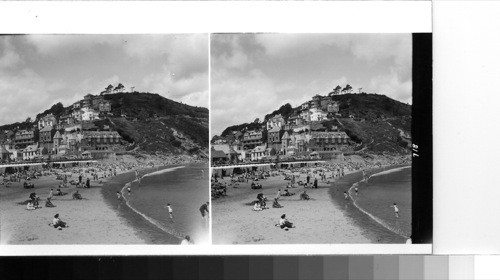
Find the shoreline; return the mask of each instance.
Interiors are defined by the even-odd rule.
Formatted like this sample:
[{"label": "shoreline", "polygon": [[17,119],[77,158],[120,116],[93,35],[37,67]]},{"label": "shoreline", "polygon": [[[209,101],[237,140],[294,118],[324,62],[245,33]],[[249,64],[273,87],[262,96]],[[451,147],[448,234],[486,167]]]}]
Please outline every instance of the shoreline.
[{"label": "shoreline", "polygon": [[[358,170],[350,173],[332,183],[332,188],[329,194],[334,202],[344,206],[344,213],[354,221],[363,231],[363,235],[370,239],[372,243],[389,244],[405,244],[409,237],[405,237],[388,229],[371,217],[371,214],[367,213],[357,206],[351,192],[355,185],[363,181],[362,171]],[[411,165],[405,164],[399,165],[388,165],[377,168],[374,168],[366,170],[367,175],[370,177],[380,173],[396,170],[402,168],[411,168]],[[348,193],[350,199],[346,201],[343,195],[344,190]],[[372,226],[369,227],[365,226],[368,224]],[[375,232],[372,228],[376,228]]]},{"label": "shoreline", "polygon": [[[138,231],[138,235],[144,240],[146,244],[168,244],[172,245],[179,244],[181,239],[164,231],[161,227],[146,217],[129,204],[125,194],[123,191],[128,185],[133,186],[137,181],[135,178],[135,169],[117,176],[111,180],[102,188],[103,196],[108,206],[122,218],[127,221],[128,225]],[[175,164],[142,169],[146,172],[143,176],[150,176],[152,173],[171,168],[177,167],[179,165]],[[122,200],[118,202],[116,195],[117,190],[122,196]],[[119,178],[120,175],[125,175]]]}]

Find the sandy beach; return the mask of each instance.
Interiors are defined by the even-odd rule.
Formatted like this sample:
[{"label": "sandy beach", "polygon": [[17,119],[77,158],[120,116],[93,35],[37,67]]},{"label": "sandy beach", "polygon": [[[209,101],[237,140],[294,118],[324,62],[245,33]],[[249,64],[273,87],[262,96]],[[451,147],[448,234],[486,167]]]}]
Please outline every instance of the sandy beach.
[{"label": "sandy beach", "polygon": [[[227,196],[213,200],[212,210],[213,244],[314,244],[337,243],[371,243],[370,239],[364,236],[362,230],[349,218],[343,212],[339,205],[333,203],[329,192],[332,187],[331,182],[322,182],[318,177],[318,189],[306,188],[311,200],[301,200],[299,195],[304,189],[303,187],[289,188],[289,191],[296,194],[292,196],[282,196],[279,201],[283,208],[272,208],[272,202],[279,188],[284,189],[287,183],[283,176],[277,175],[258,182],[262,184],[263,189],[252,190],[250,186],[251,182],[238,183],[233,187],[227,187]],[[255,200],[257,195],[262,192],[269,199],[268,204],[271,208],[261,211],[252,211],[252,206],[246,204]],[[297,227],[287,231],[275,226],[279,222],[281,214],[286,214],[287,219]],[[306,174],[301,174],[297,181],[305,180]],[[223,182],[230,182],[230,177],[225,177]]]},{"label": "sandy beach", "polygon": [[[77,188],[73,186],[61,189],[66,195],[52,197],[52,203],[57,206],[52,208],[45,207],[45,200],[48,196],[51,188],[57,189],[60,182],[55,175],[49,175],[30,181],[35,184],[35,189],[24,189],[21,182],[12,183],[8,187],[0,186],[0,211],[1,215],[0,234],[0,243],[5,244],[144,244],[145,242],[134,228],[105,202],[101,190],[106,183],[106,178],[101,180],[101,184],[95,181],[91,181],[91,188]],[[43,207],[35,210],[26,210],[26,205],[19,205],[18,203],[27,200],[30,193],[35,192],[41,199],[39,204]],[[69,227],[59,230],[49,225],[57,212],[62,220],[68,223]],[[80,192],[83,198],[82,200],[72,200],[72,193],[77,190]],[[90,177],[89,172],[84,174]]]}]

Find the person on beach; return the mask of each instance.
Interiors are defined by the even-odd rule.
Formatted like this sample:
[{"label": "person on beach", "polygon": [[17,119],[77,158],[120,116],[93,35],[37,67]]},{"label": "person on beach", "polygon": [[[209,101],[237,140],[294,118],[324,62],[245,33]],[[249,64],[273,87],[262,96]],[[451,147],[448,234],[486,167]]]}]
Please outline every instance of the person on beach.
[{"label": "person on beach", "polygon": [[121,200],[121,195],[119,191],[116,192],[117,196],[117,200]]},{"label": "person on beach", "polygon": [[51,189],[48,197],[48,200],[52,199],[52,198],[54,194],[53,193],[53,189]]},{"label": "person on beach", "polygon": [[349,197],[346,191],[344,191],[344,194],[345,200],[348,200]]},{"label": "person on beach", "polygon": [[273,208],[283,208],[283,206],[279,204],[278,200],[279,199],[275,198],[273,204]]},{"label": "person on beach", "polygon": [[355,187],[355,194],[357,197],[358,193],[358,187]]},{"label": "person on beach", "polygon": [[82,175],[80,174],[78,178],[79,178],[79,186],[82,182]]},{"label": "person on beach", "polygon": [[184,239],[182,240],[180,245],[189,245],[191,244],[190,241],[191,240],[189,235],[186,235]]},{"label": "person on beach", "polygon": [[313,186],[314,184],[314,188],[316,188],[317,190],[318,186],[318,181],[316,177],[314,180]]},{"label": "person on beach", "polygon": [[59,214],[56,214],[54,217],[52,224],[53,227],[58,229],[61,230],[63,229],[61,228],[69,227],[66,223],[59,219]]},{"label": "person on beach", "polygon": [[34,205],[30,200],[27,204],[26,209],[27,210],[34,210],[36,209]]},{"label": "person on beach", "polygon": [[170,219],[173,221],[174,217],[173,216],[173,211],[169,202],[165,207],[168,209]]},{"label": "person on beach", "polygon": [[307,195],[306,190],[304,190],[303,193],[300,194],[300,200],[309,200],[310,198],[308,194]]},{"label": "person on beach", "polygon": [[281,189],[278,189],[275,199],[276,200],[278,200],[281,196]]},{"label": "person on beach", "polygon": [[199,209],[203,220],[207,220],[208,218],[209,211],[208,206],[209,208],[209,202],[207,202],[201,206],[200,209]]},{"label": "person on beach", "polygon": [[90,178],[87,178],[86,183],[86,187],[89,188],[90,188]]},{"label": "person on beach", "polygon": [[82,197],[78,190],[74,193],[73,192],[72,198],[77,200],[81,200],[82,198]]},{"label": "person on beach", "polygon": [[50,198],[47,198],[46,200],[45,207],[57,207],[52,203]]},{"label": "person on beach", "polygon": [[255,211],[263,211],[263,207],[262,209],[261,205],[257,200],[254,205],[252,210]]},{"label": "person on beach", "polygon": [[286,219],[286,215],[284,213],[280,218],[278,226],[282,229],[285,229],[287,232],[289,229],[290,228],[295,228],[295,226],[290,222]]},{"label": "person on beach", "polygon": [[394,203],[391,207],[395,208],[394,209],[395,214],[396,218],[399,218],[399,210],[396,203]]},{"label": "person on beach", "polygon": [[131,188],[129,184],[127,187],[128,194],[130,197],[131,193]]}]

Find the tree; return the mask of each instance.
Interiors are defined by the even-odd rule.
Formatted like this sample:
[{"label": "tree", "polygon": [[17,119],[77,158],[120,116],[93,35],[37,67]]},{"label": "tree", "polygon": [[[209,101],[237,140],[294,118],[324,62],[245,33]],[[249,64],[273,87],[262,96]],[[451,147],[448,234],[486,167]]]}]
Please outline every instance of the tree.
[{"label": "tree", "polygon": [[25,122],[27,123],[31,123],[31,117],[28,117]]},{"label": "tree", "polygon": [[352,89],[352,85],[351,87],[348,83],[345,88],[342,90],[347,93],[351,93]]},{"label": "tree", "polygon": [[122,92],[125,88],[123,84],[119,83],[114,89],[115,92]]},{"label": "tree", "polygon": [[260,119],[258,118],[257,117],[254,121],[254,123],[260,123]]},{"label": "tree", "polygon": [[334,92],[337,96],[339,94],[342,88],[340,85],[338,85],[334,88]]},{"label": "tree", "polygon": [[112,86],[114,85],[109,84],[111,85],[109,85],[105,88],[105,92],[107,93],[111,93],[114,87]]}]

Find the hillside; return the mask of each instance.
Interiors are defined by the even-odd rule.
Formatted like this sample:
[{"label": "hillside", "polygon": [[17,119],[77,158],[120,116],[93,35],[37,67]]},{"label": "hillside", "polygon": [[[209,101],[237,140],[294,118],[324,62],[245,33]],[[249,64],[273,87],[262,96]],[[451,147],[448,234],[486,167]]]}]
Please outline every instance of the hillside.
[{"label": "hillside", "polygon": [[195,107],[177,102],[163,97],[157,94],[143,93],[121,93],[105,95],[105,99],[110,101],[112,110],[113,117],[109,117],[110,126],[116,129],[124,139],[135,143],[134,149],[150,153],[169,153],[178,154],[183,153],[198,154],[201,150],[208,155],[208,134],[208,109],[200,107]]},{"label": "hillside", "polygon": [[[95,130],[116,130],[122,138],[127,151],[131,153],[189,155],[208,157],[208,148],[209,134],[208,127],[209,113],[207,108],[192,106],[171,100],[156,94],[144,92],[125,92],[103,95],[104,99],[110,102],[111,112],[107,114],[101,112],[99,120],[95,120],[90,123],[84,123],[84,129]],[[75,110],[72,105],[64,107],[60,102],[50,108],[38,114],[35,120],[28,120],[22,123],[4,124],[0,126],[0,130],[8,130],[15,131],[19,129],[31,129],[36,126],[38,120],[43,116],[52,113],[58,121],[63,115],[69,115]]]},{"label": "hillside", "polygon": [[[345,131],[350,138],[351,145],[357,153],[364,151],[377,154],[386,153],[396,154],[407,153],[411,144],[411,122],[412,118],[411,105],[405,104],[390,98],[384,95],[363,93],[361,94],[352,94],[332,95],[331,100],[338,103],[339,107],[339,112],[335,115],[329,114],[328,120],[324,120],[320,122],[310,122],[310,129],[314,131],[331,131],[335,126],[341,131]],[[293,108],[290,104],[286,104],[264,117],[263,121],[230,126],[225,129],[220,136],[214,136],[212,141],[223,139],[230,142],[234,131],[242,132],[261,128],[269,118],[276,114],[281,114],[286,121],[293,115],[301,111],[300,106]]]}]

